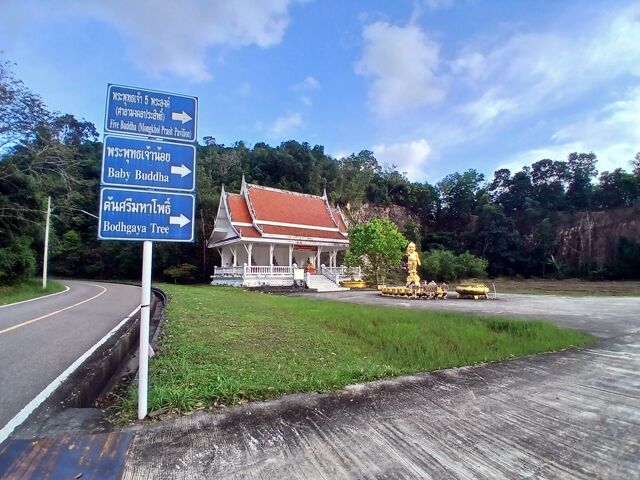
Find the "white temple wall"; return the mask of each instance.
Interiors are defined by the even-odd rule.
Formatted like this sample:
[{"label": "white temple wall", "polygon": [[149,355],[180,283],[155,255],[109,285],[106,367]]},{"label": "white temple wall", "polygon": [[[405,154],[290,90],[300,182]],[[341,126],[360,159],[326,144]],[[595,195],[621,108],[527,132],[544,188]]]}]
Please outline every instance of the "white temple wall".
[{"label": "white temple wall", "polygon": [[285,287],[293,285],[293,278],[285,278],[263,277],[253,277],[245,279],[242,283],[242,287],[255,287],[270,286]]},{"label": "white temple wall", "polygon": [[[221,247],[221,260],[222,266],[233,266],[233,250],[235,250],[237,257],[235,262],[236,266],[243,266],[245,263],[249,265],[247,251],[244,245],[239,243],[232,246],[225,246]],[[252,266],[270,266],[270,245],[265,243],[254,243],[252,249]],[[275,244],[273,252],[274,260],[273,266],[289,266],[289,245],[283,244]],[[309,262],[313,263],[317,253],[309,250],[294,250],[292,254],[292,262],[301,267],[306,266]],[[321,257],[318,262],[318,266],[322,265],[329,266],[331,265],[330,257],[332,252],[328,247],[322,247],[328,249],[321,252]],[[339,256],[340,260],[335,263],[338,267],[340,264],[344,253],[340,252]]]},{"label": "white temple wall", "polygon": [[315,252],[309,251],[295,251],[294,249],[293,255],[294,259],[294,263],[296,263],[301,268],[307,265],[315,255]]},{"label": "white temple wall", "polygon": [[252,252],[253,256],[254,263],[252,264],[259,266],[269,266],[269,245],[261,244],[254,244]]},{"label": "white temple wall", "polygon": [[278,266],[289,266],[289,246],[287,245],[282,246],[277,244],[274,250],[274,255],[276,262]]},{"label": "white temple wall", "polygon": [[243,245],[237,245],[236,249],[237,255],[237,266],[241,266],[245,264],[245,263],[248,264],[248,255]]},{"label": "white temple wall", "polygon": [[329,251],[324,251],[321,253],[320,260],[320,265],[330,266],[330,258],[331,252]]}]

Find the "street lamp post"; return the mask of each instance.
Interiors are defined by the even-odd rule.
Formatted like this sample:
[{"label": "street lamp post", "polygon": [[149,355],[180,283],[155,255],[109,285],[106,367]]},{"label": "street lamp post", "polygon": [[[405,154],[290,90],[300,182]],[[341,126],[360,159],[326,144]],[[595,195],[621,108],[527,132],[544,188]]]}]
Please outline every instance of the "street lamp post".
[{"label": "street lamp post", "polygon": [[[49,195],[46,213],[45,236],[44,244],[43,267],[42,288],[46,290],[47,282],[48,253],[49,236],[50,224],[50,219],[52,210],[51,205],[51,198]],[[66,208],[74,211],[78,211],[94,218],[98,219],[99,217],[93,214],[82,209],[75,208],[71,207],[61,206],[56,207],[59,208]]]},{"label": "street lamp post", "polygon": [[49,233],[50,226],[51,204],[51,196],[49,196],[48,201],[46,215],[45,233],[44,248],[43,263],[43,267],[42,288],[46,290],[47,284],[47,275],[48,255]]}]

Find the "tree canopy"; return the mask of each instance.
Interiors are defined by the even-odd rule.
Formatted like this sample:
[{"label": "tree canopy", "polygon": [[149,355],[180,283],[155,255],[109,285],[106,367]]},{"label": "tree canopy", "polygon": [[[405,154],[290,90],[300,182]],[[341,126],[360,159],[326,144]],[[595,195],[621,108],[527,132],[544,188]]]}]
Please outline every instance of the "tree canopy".
[{"label": "tree canopy", "polygon": [[[397,226],[424,251],[445,248],[458,255],[468,251],[489,261],[489,274],[543,275],[559,263],[554,258],[554,230],[560,216],[574,212],[616,208],[640,208],[640,152],[632,159],[620,159],[620,163],[631,161],[630,173],[621,168],[598,173],[595,152],[571,152],[566,159],[542,159],[515,172],[500,168],[488,182],[478,170],[451,173],[437,183],[413,182],[393,165],[380,165],[372,152],[367,150],[334,159],[321,146],[292,140],[273,146],[261,142],[251,146],[239,141],[230,146],[218,143],[208,135],[197,149],[197,199],[196,242],[192,244],[158,243],[155,251],[154,274],[171,278],[171,268],[186,264],[194,266],[193,278],[207,280],[218,260],[217,253],[205,247],[219,202],[221,185],[229,191],[238,191],[243,173],[248,182],[321,196],[325,188],[332,202],[355,208],[370,202],[386,207],[395,204],[406,208],[416,216],[402,219]],[[14,76],[10,62],[0,62],[0,284],[33,275],[41,261],[46,199],[52,196],[51,272],[87,278],[136,278],[140,272],[140,246],[134,242],[97,242],[97,220],[82,212],[97,213],[102,148],[95,126],[73,115],[49,111],[41,98]],[[382,258],[382,250],[404,250],[407,239],[382,220],[366,227],[356,225],[352,238],[354,255],[364,251],[356,245],[364,239],[376,246],[389,234],[393,245],[371,253],[378,276],[386,266],[397,263],[397,258]],[[618,259],[627,258],[636,250],[632,239],[626,239],[618,250]],[[628,277],[629,269],[614,265],[610,269],[611,276]],[[579,275],[588,275],[590,271],[575,271]]]},{"label": "tree canopy", "polygon": [[375,278],[377,284],[386,275],[389,270],[400,265],[406,248],[409,242],[393,223],[388,220],[376,218],[349,230],[350,247],[345,260],[348,265],[359,265],[364,267],[366,273]]}]

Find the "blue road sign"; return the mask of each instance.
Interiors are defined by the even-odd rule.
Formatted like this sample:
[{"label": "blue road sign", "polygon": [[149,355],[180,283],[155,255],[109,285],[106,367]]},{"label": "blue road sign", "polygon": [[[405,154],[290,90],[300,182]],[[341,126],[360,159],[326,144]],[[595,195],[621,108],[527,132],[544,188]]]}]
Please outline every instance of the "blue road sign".
[{"label": "blue road sign", "polygon": [[195,168],[196,150],[193,145],[156,141],[127,137],[106,135],[104,141],[101,184],[111,186],[154,188],[179,191],[193,191],[195,187]]},{"label": "blue road sign", "polygon": [[102,240],[162,241],[179,242],[194,242],[195,196],[191,194],[112,188],[101,188],[98,238]]},{"label": "blue road sign", "polygon": [[108,84],[105,125],[105,133],[119,133],[139,136],[161,138],[185,142],[192,142],[196,141],[198,102],[196,97],[188,96],[118,85]]}]

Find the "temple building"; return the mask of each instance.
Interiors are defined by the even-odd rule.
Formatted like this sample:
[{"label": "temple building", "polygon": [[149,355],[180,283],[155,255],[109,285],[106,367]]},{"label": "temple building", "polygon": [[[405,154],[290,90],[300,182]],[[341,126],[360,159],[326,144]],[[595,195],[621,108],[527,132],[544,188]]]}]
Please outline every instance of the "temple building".
[{"label": "temple building", "polygon": [[294,284],[294,273],[297,279],[304,269],[304,282],[310,287],[320,291],[339,289],[338,282],[346,276],[346,268],[337,265],[339,252],[350,248],[346,223],[340,209],[330,206],[326,194],[319,196],[293,192],[246,183],[243,177],[239,194],[226,192],[223,186],[213,231],[208,241],[208,248],[217,248],[221,258],[221,266],[215,268],[211,283],[244,286],[289,286]]}]

